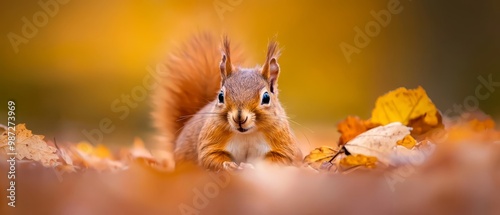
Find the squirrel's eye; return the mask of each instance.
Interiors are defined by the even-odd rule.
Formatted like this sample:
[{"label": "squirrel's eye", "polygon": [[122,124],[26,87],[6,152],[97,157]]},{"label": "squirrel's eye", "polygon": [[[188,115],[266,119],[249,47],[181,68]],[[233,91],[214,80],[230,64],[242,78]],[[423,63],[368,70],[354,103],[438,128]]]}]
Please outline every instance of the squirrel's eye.
[{"label": "squirrel's eye", "polygon": [[218,102],[220,103],[224,103],[224,95],[223,91],[219,91],[221,92],[218,94]]},{"label": "squirrel's eye", "polygon": [[269,92],[265,92],[262,97],[262,101],[261,104],[269,104],[270,102],[270,97],[268,93]]}]

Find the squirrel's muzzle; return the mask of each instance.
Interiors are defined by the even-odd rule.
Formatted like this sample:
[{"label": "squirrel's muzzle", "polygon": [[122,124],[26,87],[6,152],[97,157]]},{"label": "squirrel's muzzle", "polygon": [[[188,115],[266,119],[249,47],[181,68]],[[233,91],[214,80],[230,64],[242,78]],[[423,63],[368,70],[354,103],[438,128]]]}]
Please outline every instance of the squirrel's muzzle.
[{"label": "squirrel's muzzle", "polygon": [[229,123],[237,130],[241,132],[245,132],[252,128],[255,125],[252,121],[251,113],[245,110],[239,110],[235,111],[229,112],[229,118],[233,121]]}]

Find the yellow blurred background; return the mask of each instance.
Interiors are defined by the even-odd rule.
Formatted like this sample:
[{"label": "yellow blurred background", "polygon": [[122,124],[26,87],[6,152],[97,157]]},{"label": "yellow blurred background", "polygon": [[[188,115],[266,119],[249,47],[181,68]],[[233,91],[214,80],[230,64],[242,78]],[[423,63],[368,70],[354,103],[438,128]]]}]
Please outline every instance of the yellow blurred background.
[{"label": "yellow blurred background", "polygon": [[[248,66],[263,63],[267,41],[275,35],[284,49],[280,61],[282,71],[279,82],[281,100],[292,120],[313,130],[320,126],[334,127],[337,122],[348,115],[357,115],[368,119],[377,97],[400,86],[412,88],[422,85],[441,111],[445,111],[457,104],[463,105],[467,98],[474,95],[481,76],[487,79],[490,74],[495,82],[500,82],[500,1],[474,1],[384,0],[370,1],[364,0],[307,1],[261,0],[169,1],[153,0],[137,1],[129,0],[83,1],[41,0],[51,14],[45,12],[47,20],[39,12],[44,10],[39,1],[21,0],[5,0],[0,3],[1,18],[0,63],[0,124],[6,124],[7,99],[16,100],[17,122],[24,122],[34,131],[63,142],[84,140],[83,130],[96,129],[103,118],[109,118],[116,127],[114,132],[105,135],[103,141],[131,143],[134,136],[148,139],[154,131],[149,113],[151,108],[148,100],[139,102],[137,108],[132,108],[129,116],[122,120],[110,107],[112,102],[131,92],[134,87],[142,84],[142,79],[147,73],[146,67],[161,63],[171,49],[198,31],[210,31],[217,36],[227,33],[234,43],[239,43],[249,57]],[[372,14],[392,9],[397,11],[384,26],[368,28],[373,37],[347,59],[340,46],[343,42],[356,47],[356,26],[363,30],[377,20]],[[498,119],[500,115],[500,86],[494,91],[480,91],[489,94],[487,99],[477,101],[480,109]],[[24,18],[32,23],[34,17],[40,26],[30,39],[23,35]],[[24,38],[24,43],[12,44],[14,34]]]}]

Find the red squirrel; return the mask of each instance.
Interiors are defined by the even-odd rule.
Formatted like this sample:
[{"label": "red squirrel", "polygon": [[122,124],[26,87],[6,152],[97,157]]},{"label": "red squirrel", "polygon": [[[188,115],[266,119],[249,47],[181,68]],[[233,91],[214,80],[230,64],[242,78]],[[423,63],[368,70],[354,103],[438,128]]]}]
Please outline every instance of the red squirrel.
[{"label": "red squirrel", "polygon": [[277,60],[280,54],[279,46],[275,41],[271,41],[268,46],[266,59],[263,65],[252,68],[243,68],[238,66],[241,61],[239,55],[232,55],[228,38],[224,37],[222,43],[222,54],[217,41],[209,34],[199,34],[170,55],[166,63],[167,71],[167,80],[161,80],[157,91],[153,97],[154,105],[153,117],[164,141],[173,143],[174,158],[177,166],[187,163],[193,163],[210,170],[231,169],[237,169],[249,162],[263,160],[274,164],[289,165],[298,165],[302,159],[302,155],[295,137],[289,125],[286,114],[278,99],[277,83],[280,72],[280,67]]}]

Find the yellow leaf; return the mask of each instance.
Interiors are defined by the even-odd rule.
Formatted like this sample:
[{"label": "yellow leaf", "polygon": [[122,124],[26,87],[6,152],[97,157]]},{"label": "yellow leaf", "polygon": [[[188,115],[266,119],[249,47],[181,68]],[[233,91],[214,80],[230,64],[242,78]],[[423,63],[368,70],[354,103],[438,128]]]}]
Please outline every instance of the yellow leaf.
[{"label": "yellow leaf", "polygon": [[416,141],[411,135],[409,135],[405,136],[402,140],[397,141],[397,145],[400,145],[405,147],[409,149],[411,149],[415,146],[417,142]]},{"label": "yellow leaf", "polygon": [[344,157],[341,161],[340,159],[340,164],[344,166],[350,166],[348,167],[357,166],[364,166],[368,168],[375,168],[376,166],[377,158],[375,157],[357,154],[355,155],[351,155]]},{"label": "yellow leaf", "polygon": [[78,143],[76,147],[79,151],[85,153],[85,154],[94,156],[100,158],[112,158],[112,154],[111,153],[107,147],[101,144],[99,144],[95,147],[89,143],[84,141],[83,141],[79,143]]},{"label": "yellow leaf", "polygon": [[98,144],[94,149],[94,150],[93,154],[97,157],[102,158],[112,158],[112,155],[109,149],[105,146],[101,144]]},{"label": "yellow leaf", "polygon": [[374,109],[372,112],[371,121],[376,124],[386,125],[392,122],[400,122],[405,125],[413,127],[418,134],[424,133],[437,126],[441,126],[441,117],[439,112],[428,96],[423,88],[419,86],[418,88],[409,90],[405,88],[399,88],[384,95],[378,98]]},{"label": "yellow leaf", "polygon": [[338,151],[330,147],[325,146],[321,146],[321,147],[315,149],[308,154],[304,159],[304,163],[307,164],[316,169],[319,169],[321,165],[325,162],[328,162]]},{"label": "yellow leaf", "polygon": [[90,143],[83,141],[81,142],[79,142],[76,146],[76,147],[78,150],[87,154],[92,154],[92,153],[94,149],[94,148]]}]

